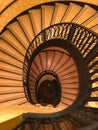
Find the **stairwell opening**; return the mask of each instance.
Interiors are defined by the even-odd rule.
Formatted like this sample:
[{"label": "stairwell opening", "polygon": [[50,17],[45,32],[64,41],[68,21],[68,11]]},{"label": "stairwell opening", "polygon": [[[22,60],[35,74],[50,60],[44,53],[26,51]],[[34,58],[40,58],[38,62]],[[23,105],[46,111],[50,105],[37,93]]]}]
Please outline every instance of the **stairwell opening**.
[{"label": "stairwell opening", "polygon": [[[81,103],[83,103],[83,101],[88,90],[89,89],[84,86],[88,86],[88,78],[86,66],[83,60],[83,58],[79,51],[71,44],[64,40],[58,39],[54,39],[47,41],[37,47],[33,52],[30,59],[29,64],[27,79],[26,78],[27,84],[27,90],[26,95],[28,95],[27,100],[33,104],[37,104],[38,103],[44,106],[50,104],[63,110],[70,108],[74,106],[81,105]],[[80,100],[81,102],[77,102]],[[85,80],[85,85],[84,83]],[[53,92],[53,96],[52,94]]]},{"label": "stairwell opening", "polygon": [[39,103],[45,106],[49,104],[53,105],[54,107],[59,104],[61,97],[61,88],[58,77],[54,72],[47,70],[49,71],[45,70],[47,71],[42,72],[39,76],[36,81],[36,95],[38,103]]}]

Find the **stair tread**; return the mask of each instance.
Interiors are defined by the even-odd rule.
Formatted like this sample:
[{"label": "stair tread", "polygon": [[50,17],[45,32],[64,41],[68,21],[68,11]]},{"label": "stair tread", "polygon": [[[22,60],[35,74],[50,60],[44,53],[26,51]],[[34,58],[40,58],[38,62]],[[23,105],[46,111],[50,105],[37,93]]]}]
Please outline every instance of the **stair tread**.
[{"label": "stair tread", "polygon": [[51,24],[55,24],[61,22],[61,20],[64,14],[68,7],[69,6],[64,4],[58,3],[57,4],[56,2],[55,7],[53,15],[53,18]]},{"label": "stair tread", "polygon": [[31,17],[27,14],[22,16],[21,16],[17,18],[23,28],[25,33],[26,33],[26,35],[28,38],[30,42],[31,42],[34,37],[34,34],[31,21],[30,18]]},{"label": "stair tread", "polygon": [[44,61],[41,61],[41,57],[39,53],[35,58],[34,60],[35,62],[38,66],[39,71],[40,73],[43,72],[43,68],[42,63]]},{"label": "stair tread", "polygon": [[26,98],[24,99],[22,101],[22,98],[19,102],[19,100],[15,103],[13,102],[12,106],[16,106],[14,105],[19,106],[24,104],[28,104],[26,103],[28,102]]},{"label": "stair tread", "polygon": [[7,96],[5,95],[4,94],[0,100],[0,103],[8,102],[12,100],[16,100],[20,98],[25,98],[24,92],[23,94],[14,94],[13,98],[12,95],[7,95]]},{"label": "stair tread", "polygon": [[1,40],[0,41],[1,41],[0,48],[1,49],[14,57],[19,57],[19,58],[22,62],[24,59],[23,55],[22,54],[17,51],[19,50],[15,50],[18,48],[15,49],[11,46],[6,43],[5,41]]},{"label": "stair tread", "polygon": [[72,21],[72,22],[76,23],[81,24],[91,17],[93,15],[96,13],[96,10],[87,5],[85,5],[83,9],[78,13]]},{"label": "stair tread", "polygon": [[28,10],[30,17],[31,21],[34,33],[34,35],[37,35],[41,30],[41,9],[34,9],[29,11]]},{"label": "stair tread", "polygon": [[0,78],[7,79],[9,79],[11,83],[11,80],[17,80],[22,81],[22,75],[19,75],[12,73],[4,71],[1,71],[0,69]]},{"label": "stair tread", "polygon": [[61,84],[63,88],[64,88],[67,89],[65,88],[70,89],[76,89],[80,86],[79,85],[78,83],[73,83],[75,84],[67,84],[65,87],[65,84]]},{"label": "stair tread", "polygon": [[2,52],[0,52],[0,59],[3,61],[10,63],[14,65],[18,65],[17,66],[22,68],[23,65],[22,62],[19,61],[8,55]]},{"label": "stair tread", "polygon": [[[9,30],[6,31],[1,35],[1,39],[3,39],[3,41],[7,42],[12,46],[16,48],[18,50],[23,54],[27,53],[26,52],[26,50],[24,48],[16,38],[11,34]],[[1,41],[1,40],[0,39],[0,41]]]},{"label": "stair tread", "polygon": [[81,25],[88,27],[86,28],[90,28],[97,24],[98,24],[98,13],[95,13],[95,14],[91,16],[88,20],[87,20]]},{"label": "stair tread", "polygon": [[67,10],[62,20],[62,22],[71,22],[74,17],[81,11],[82,7],[76,4],[72,3],[69,4],[71,5],[69,5]]},{"label": "stair tread", "polygon": [[9,100],[11,99],[12,101],[12,99],[24,96],[25,98],[24,92],[20,93],[8,94],[5,95],[5,94],[0,97],[0,102],[4,102],[2,101],[6,102],[4,101]]},{"label": "stair tread", "polygon": [[61,101],[63,104],[67,104],[68,106],[66,107],[68,107],[72,104],[74,100],[69,99],[62,97],[61,96]]},{"label": "stair tread", "polygon": [[12,80],[12,81],[5,79],[0,79],[0,86],[7,86],[5,85],[9,86],[13,86],[18,85],[16,86],[20,85],[18,86],[23,86],[22,83],[23,82],[17,81]]},{"label": "stair tread", "polygon": [[[10,109],[14,106],[15,107],[20,105],[16,105],[17,103],[23,101],[21,100],[26,100],[26,98],[24,97],[22,98],[21,98],[14,100],[9,100],[11,101],[4,103],[6,102],[2,103],[2,105],[0,107],[1,112],[0,114],[1,116],[2,111],[6,108],[7,109],[11,108]],[[10,114],[11,114],[11,113],[10,112]],[[14,114],[15,114],[15,113],[14,112]],[[5,114],[4,115],[5,117]],[[1,118],[0,117],[0,119],[1,119]]]},{"label": "stair tread", "polygon": [[75,89],[71,89],[63,88],[62,86],[62,92],[65,92],[66,95],[66,93],[73,94],[78,94],[78,89],[74,90]]},{"label": "stair tread", "polygon": [[[13,35],[18,38],[17,39],[20,42],[20,44],[23,44],[25,48],[26,47],[27,48],[29,46],[29,42],[27,38],[25,35],[24,31],[22,29],[20,26],[17,20],[17,21],[13,23],[7,27],[12,32]],[[23,44],[24,43],[24,44]]]},{"label": "stair tread", "polygon": [[53,17],[54,6],[47,5],[43,5],[41,6],[42,12],[42,30],[47,27],[51,25],[52,15]]},{"label": "stair tread", "polygon": [[23,88],[22,87],[20,88],[15,88],[14,90],[12,87],[10,91],[9,88],[7,90],[6,88],[2,89],[0,87],[0,95],[10,94],[14,93],[18,93],[19,91],[19,93],[23,92]]},{"label": "stair tread", "polygon": [[22,70],[16,67],[12,66],[0,61],[0,66],[1,64],[0,69],[3,70],[7,71],[8,69],[8,71],[15,72],[19,74],[22,74]]}]

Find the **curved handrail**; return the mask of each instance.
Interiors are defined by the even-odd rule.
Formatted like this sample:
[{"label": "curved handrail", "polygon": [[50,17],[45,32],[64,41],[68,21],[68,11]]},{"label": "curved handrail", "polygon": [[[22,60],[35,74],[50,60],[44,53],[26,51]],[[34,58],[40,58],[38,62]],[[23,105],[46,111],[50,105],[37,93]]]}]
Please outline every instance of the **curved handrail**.
[{"label": "curved handrail", "polygon": [[[98,54],[97,53],[96,55],[97,51],[95,51],[98,47],[98,35],[92,31],[88,29],[87,28],[77,24],[73,23],[68,23],[68,22],[66,23],[62,23],[56,24],[46,28],[43,30],[38,34],[35,37],[30,44],[27,50],[24,61],[23,68],[23,82],[26,95],[28,100],[29,100],[27,92],[28,91],[26,87],[27,83],[27,78],[26,78],[28,71],[28,70],[30,67],[31,58],[34,50],[36,50],[36,48],[47,41],[57,39],[62,39],[66,41],[68,42],[66,43],[70,43],[78,49],[81,54],[87,66],[87,68],[89,72],[88,77],[89,75],[89,85],[91,90],[94,82],[98,81],[98,79],[97,79],[93,81],[90,73],[89,64],[90,63],[92,62],[92,56],[94,60],[95,59],[96,59]],[[95,74],[98,69],[96,68],[93,73]],[[91,100],[88,97],[87,95],[86,103],[89,100],[87,99]],[[88,95],[88,94],[90,93],[86,94]],[[90,82],[91,81],[93,82]]]}]

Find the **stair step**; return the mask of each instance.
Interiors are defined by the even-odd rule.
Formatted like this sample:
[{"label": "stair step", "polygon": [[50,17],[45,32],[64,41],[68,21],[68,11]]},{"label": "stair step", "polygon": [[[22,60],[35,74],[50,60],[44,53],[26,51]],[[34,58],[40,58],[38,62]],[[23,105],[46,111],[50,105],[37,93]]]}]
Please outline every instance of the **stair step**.
[{"label": "stair step", "polygon": [[59,53],[55,51],[54,55],[53,56],[53,61],[51,65],[51,70],[54,70],[55,72],[55,68],[59,63],[60,58],[61,60],[62,54],[63,53]]},{"label": "stair step", "polygon": [[44,52],[42,53],[40,53],[40,59],[41,57],[43,71],[45,70],[46,66],[46,53]]},{"label": "stair step", "polygon": [[41,73],[43,70],[43,68],[42,61],[43,63],[40,52],[38,55],[39,59],[38,64],[39,62],[39,67]]},{"label": "stair step", "polygon": [[47,70],[53,69],[49,67],[53,66],[52,65],[54,61],[53,60],[54,52],[52,51],[47,51],[46,56],[47,54],[47,59],[46,66]]},{"label": "stair step", "polygon": [[26,98],[22,99],[21,99],[16,102],[17,103],[13,102],[12,106],[20,106],[24,104],[28,104],[26,103],[28,102]]},{"label": "stair step", "polygon": [[69,88],[70,88],[69,86],[73,87],[72,88],[77,87],[73,85],[76,84],[79,86],[78,83],[79,85],[79,79],[77,78],[73,79],[71,79],[65,80],[67,79],[63,80],[60,79],[60,82],[62,86],[62,88],[64,84],[66,89],[66,87]]},{"label": "stair step", "polygon": [[36,78],[37,78],[37,74],[33,73],[30,71],[30,73],[29,77],[30,81],[29,80],[30,84],[34,85]]},{"label": "stair step", "polygon": [[84,22],[96,13],[96,10],[95,10],[89,6],[87,5],[85,5],[83,9],[78,13],[72,21],[72,22],[80,24],[84,23]]},{"label": "stair step", "polygon": [[64,89],[62,86],[62,92],[65,92],[65,95],[67,93],[77,95],[78,93],[78,89],[73,90],[75,89],[68,89],[65,87]]},{"label": "stair step", "polygon": [[3,96],[5,97],[1,96],[4,97],[0,99],[0,103],[8,102],[19,99],[25,98],[25,95],[23,94],[15,94],[19,96],[14,96],[12,97],[11,95],[7,97],[8,96]]},{"label": "stair step", "polygon": [[[70,79],[68,78],[72,79],[76,77],[78,77],[78,72],[75,65],[70,65],[68,69],[68,66],[65,70],[64,68],[64,73],[63,71],[59,72],[61,73],[59,74],[62,80],[63,80],[65,76],[67,80],[68,79]],[[67,69],[67,70],[66,71],[66,69]]]},{"label": "stair step", "polygon": [[61,101],[63,104],[67,104],[67,107],[71,105],[73,103],[74,99],[71,99],[69,96],[69,100],[67,97],[62,97],[61,95]]},{"label": "stair step", "polygon": [[34,10],[30,10],[29,13],[32,25],[34,33],[34,35],[37,35],[41,30],[41,9],[32,9]]},{"label": "stair step", "polygon": [[64,53],[61,53],[61,55],[60,59],[59,59],[57,64],[56,65],[54,70],[56,71],[61,69],[61,65],[62,66],[64,67],[66,64],[66,60],[70,57]]},{"label": "stair step", "polygon": [[68,69],[68,66],[66,69],[68,70],[66,70],[60,74],[59,74],[62,80],[64,79],[65,76],[67,80],[68,79],[70,79],[68,78],[72,79],[76,77],[78,77],[78,73],[75,65],[70,65]]},{"label": "stair step", "polygon": [[63,92],[62,91],[62,95],[65,99],[66,98],[70,99],[75,100],[77,96],[77,94],[75,95],[69,93]]},{"label": "stair step", "polygon": [[60,23],[62,19],[62,18],[66,11],[68,7],[69,6],[64,4],[58,3],[56,3],[55,6],[53,14],[53,18],[51,23],[52,25],[58,23]]},{"label": "stair step", "polygon": [[[8,50],[3,48],[3,47],[1,48],[3,50],[3,53],[5,53],[6,55],[9,55],[10,58],[11,60],[11,56],[13,59],[15,58],[16,59],[16,61],[18,61],[22,63],[23,62],[23,57],[22,57],[19,54],[18,55],[17,54],[16,55],[12,52],[12,54],[6,50]],[[18,59],[18,57],[20,58]],[[20,56],[20,57],[19,56]]]},{"label": "stair step", "polygon": [[22,90],[24,89],[22,84],[20,85],[15,84],[17,85],[13,84],[15,85],[12,84],[4,84],[6,85],[0,84],[0,89],[3,93],[2,89],[3,90],[5,91],[5,89],[9,91],[12,90],[17,90],[15,89],[19,90],[17,89]]},{"label": "stair step", "polygon": [[[37,76],[39,73],[38,68],[37,70],[37,65],[33,62],[31,66],[30,72],[31,76],[33,71],[33,75]],[[34,74],[34,72],[35,72],[35,73]]]},{"label": "stair step", "polygon": [[[52,59],[53,59],[54,52],[52,52],[50,53],[50,52],[42,52],[42,53],[40,53],[40,56],[41,56],[42,67],[44,71],[46,67],[46,70],[48,70],[49,68],[52,69],[50,68],[52,66],[53,63],[53,60]],[[43,62],[43,58],[44,58],[44,62]],[[47,60],[47,59],[49,59]],[[45,58],[44,57],[45,57]]]},{"label": "stair step", "polygon": [[72,3],[71,2],[65,14],[64,15],[63,20],[62,18],[62,22],[71,22],[72,20],[72,18],[73,20],[75,16],[81,11],[82,7],[76,4]]},{"label": "stair step", "polygon": [[18,75],[14,73],[7,72],[2,70],[2,72],[0,69],[1,76],[0,74],[0,78],[7,79],[11,81],[12,80],[22,81],[22,75]]},{"label": "stair step", "polygon": [[39,53],[35,58],[34,60],[37,65],[38,65],[38,70],[40,74],[43,70],[42,65],[42,63],[40,63],[44,61],[41,61],[41,60],[40,55]]},{"label": "stair step", "polygon": [[19,93],[24,92],[24,90],[21,86],[20,88],[18,87],[14,87],[14,85],[11,89],[11,87],[0,87],[0,95],[2,95],[14,93]]},{"label": "stair step", "polygon": [[[15,105],[17,105],[18,106],[18,102],[21,102],[23,99],[26,100],[25,96],[23,98],[20,98],[20,99],[11,100],[7,102],[0,103],[1,104],[1,107],[0,107],[2,111],[4,108],[8,108],[9,107],[15,106],[16,107]],[[14,104],[15,104],[15,105]]]},{"label": "stair step", "polygon": [[66,77],[66,79],[70,79],[76,77],[78,77],[78,75],[77,71],[72,71],[72,73],[70,73],[65,76],[65,74],[63,75],[61,75],[61,79],[65,79],[63,78]]},{"label": "stair step", "polygon": [[0,86],[10,86],[8,87],[13,86],[17,86],[15,85],[19,86],[22,86],[22,82],[18,81],[12,80],[11,81],[6,79],[0,79]]},{"label": "stair step", "polygon": [[63,82],[61,85],[63,89],[64,88],[67,89],[65,88],[70,89],[74,89],[74,90],[78,89],[79,85],[78,83],[74,83],[72,84],[70,83],[65,85]]},{"label": "stair step", "polygon": [[67,84],[68,83],[76,83],[74,82],[78,83],[79,81],[78,77],[66,79],[66,75],[64,79],[61,79],[61,77],[58,78],[60,78],[60,82],[63,83]]},{"label": "stair step", "polygon": [[2,61],[10,63],[14,65],[18,65],[17,66],[22,68],[23,64],[23,63],[13,57],[12,57],[9,55],[5,54],[5,53],[0,51],[0,58]]},{"label": "stair step", "polygon": [[31,42],[34,37],[34,32],[31,21],[30,17],[27,13],[26,15],[21,16],[17,18],[25,33],[27,38],[28,38],[29,42]]},{"label": "stair step", "polygon": [[1,64],[0,68],[1,70],[14,72],[19,73],[17,74],[22,75],[22,70],[21,69],[11,65],[4,62],[1,62],[0,60],[0,66]]},{"label": "stair step", "polygon": [[47,5],[43,5],[42,7],[41,5],[42,12],[41,16],[42,14],[42,30],[46,28],[51,25],[51,21],[53,16],[54,6]]},{"label": "stair step", "polygon": [[16,49],[3,40],[0,40],[1,41],[0,48],[5,52],[6,52],[14,57],[19,57],[19,60],[22,61],[24,60],[24,55],[22,54],[21,53],[18,49],[17,51],[17,47]]},{"label": "stair step", "polygon": [[20,45],[20,43],[13,35],[9,30],[5,31],[1,36],[1,38],[7,42],[12,46],[16,48],[18,50],[23,54],[27,53],[26,52],[26,50],[22,45],[21,43]]},{"label": "stair step", "polygon": [[57,69],[57,73],[61,76],[62,75],[70,74],[70,72],[72,72],[76,70],[76,67],[72,58],[70,58],[66,63],[64,66],[61,66],[63,67],[58,70]]},{"label": "stair step", "polygon": [[25,49],[27,49],[29,45],[29,42],[23,30],[18,21],[17,21],[13,23],[7,27],[9,30],[13,35],[20,43],[21,44],[23,45]]},{"label": "stair step", "polygon": [[97,23],[98,25],[98,13],[96,13],[93,15],[82,24],[82,25],[88,27],[86,28],[90,28],[96,25]]},{"label": "stair step", "polygon": [[8,99],[13,99],[15,97],[19,97],[24,95],[24,92],[20,93],[16,93],[12,94],[3,94],[0,98],[0,103]]}]

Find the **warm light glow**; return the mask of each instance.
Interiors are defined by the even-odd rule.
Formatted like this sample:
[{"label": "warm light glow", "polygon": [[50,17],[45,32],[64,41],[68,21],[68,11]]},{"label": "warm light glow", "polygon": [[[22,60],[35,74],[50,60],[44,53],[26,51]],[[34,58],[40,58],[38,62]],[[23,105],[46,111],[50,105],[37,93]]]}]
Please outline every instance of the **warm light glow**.
[{"label": "warm light glow", "polygon": [[[23,85],[22,82],[22,76],[18,75],[18,76],[14,74],[13,75],[2,71],[2,73],[0,73],[0,76],[4,75],[2,76],[9,78],[9,77],[14,78],[21,80],[21,84],[19,81],[14,81],[3,79],[0,82],[1,86],[2,85],[0,88],[0,101],[2,102],[3,100],[3,98],[7,100],[7,98],[12,99],[13,97],[12,95],[8,94],[8,97],[6,97],[6,91],[8,91],[8,92],[12,92],[13,90],[13,95],[15,95],[14,98],[15,98],[18,96],[22,96],[24,97],[21,101],[21,99],[17,99],[13,101],[7,102],[1,103],[0,110],[0,123],[5,122],[3,121],[9,120],[13,118],[21,115],[24,113],[30,112],[35,113],[52,113],[60,111],[66,108],[64,107],[60,101],[59,105],[55,108],[50,105],[46,106],[47,107],[42,106],[39,104],[37,104],[34,106],[29,103],[25,103],[24,105],[19,106],[18,107],[17,102],[20,103],[23,101],[27,102],[26,98],[25,98],[23,87],[21,87]],[[60,1],[58,0],[25,0],[25,3],[24,0],[15,0],[16,1],[14,3],[7,8],[6,7],[14,1],[14,0],[0,0],[0,12],[2,12],[0,15],[0,32],[2,31],[7,24],[17,16],[26,10],[37,5],[47,2],[56,1]],[[23,48],[17,45],[19,45],[19,41],[12,36],[8,30],[2,35],[7,38],[9,37],[9,39],[12,43],[13,45],[17,47],[17,48],[19,51],[20,49],[24,56],[26,52],[26,49],[25,51],[20,48]],[[8,55],[4,54],[5,53],[0,52],[0,60],[1,58],[5,61],[9,60],[9,63],[15,64],[22,68],[23,66],[23,64],[19,63],[19,65],[17,60],[16,62],[14,58],[12,61],[11,56],[9,59]],[[14,51],[10,49],[9,45],[5,42],[1,40],[0,41],[0,46],[3,51],[3,48],[7,52],[14,54]],[[18,29],[14,28],[15,29],[17,33],[18,31],[17,35],[21,35],[20,36],[24,43],[26,48],[27,49],[29,45],[28,41],[25,40],[27,40],[25,35],[23,37],[22,33],[20,33],[19,33]],[[90,3],[97,5],[98,5],[98,0],[72,0],[74,1],[78,1]],[[29,23],[31,22],[27,19],[26,23],[27,22],[30,29],[27,30],[30,30],[30,34],[26,34],[26,35],[30,35],[27,37],[31,37],[28,39],[32,40],[34,36],[33,32],[30,27],[31,27]],[[98,108],[98,102],[91,102],[93,101],[89,102],[84,106],[90,107],[94,107]],[[18,69],[14,68],[6,66],[2,63],[2,65],[0,62],[0,64],[2,68],[4,67],[8,70],[11,68],[12,72],[13,71],[18,73]],[[35,33],[36,34],[40,32],[41,28],[40,24],[35,22],[34,24],[37,26]],[[13,87],[14,88],[8,87],[6,87],[6,90],[5,92],[5,88],[2,86],[4,85],[9,85],[9,86],[13,85],[13,84],[18,86],[17,88]],[[43,28],[47,27],[47,24],[51,23],[49,22],[51,21],[46,20],[43,26]],[[95,98],[97,94],[98,96],[98,92],[93,92],[91,96]],[[98,87],[98,82],[92,84],[92,87]],[[96,20],[95,21],[90,22],[88,27],[95,24]],[[24,61],[24,57],[21,58],[17,53],[15,55],[21,59],[21,61]],[[94,78],[98,77],[98,74],[94,76],[96,77],[91,77]],[[84,18],[80,18],[83,20],[86,19],[85,15]],[[35,14],[36,10],[35,12],[30,13],[33,15],[33,13]],[[19,71],[19,72],[22,75],[22,71]],[[50,65],[50,61],[49,60],[48,65]],[[40,16],[38,9],[37,12]],[[50,15],[48,12],[48,16],[51,17]],[[38,17],[35,16],[36,20]],[[21,90],[23,92],[21,95]],[[58,19],[56,19],[58,22],[59,16]],[[1,94],[4,93],[5,93],[5,95]],[[12,26],[15,24],[13,23],[14,24],[10,26]],[[47,17],[47,15],[44,16]],[[39,20],[38,18],[37,22]],[[67,10],[67,5],[66,8]],[[91,14],[90,12],[89,15]],[[41,19],[40,22],[41,24]],[[16,94],[14,93],[17,92]],[[16,26],[18,27],[18,25]],[[13,27],[11,28],[13,29]],[[97,30],[96,32],[98,32]],[[96,60],[98,60],[97,58]],[[19,91],[20,93],[18,93]],[[98,20],[97,21],[98,23]],[[21,32],[21,29],[20,31]],[[20,88],[19,87],[20,85]]]},{"label": "warm light glow", "polygon": [[3,121],[9,120],[15,117],[22,115],[24,113],[32,112],[33,113],[52,113],[60,111],[65,108],[61,107],[63,108],[55,108],[50,105],[44,106],[46,107],[39,105],[41,104],[36,104],[35,106],[30,104],[31,103],[27,103],[26,105],[19,106],[15,105],[17,106],[12,106],[2,109],[0,109],[0,123],[5,122]]}]

